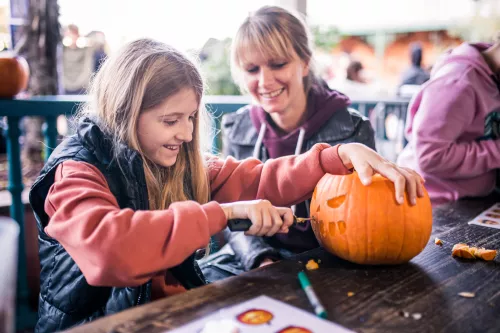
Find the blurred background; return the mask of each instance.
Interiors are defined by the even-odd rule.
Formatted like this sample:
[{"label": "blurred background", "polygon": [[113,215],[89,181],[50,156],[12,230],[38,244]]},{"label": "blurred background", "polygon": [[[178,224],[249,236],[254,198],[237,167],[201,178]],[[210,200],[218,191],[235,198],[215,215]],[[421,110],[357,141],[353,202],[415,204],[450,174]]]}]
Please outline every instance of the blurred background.
[{"label": "blurred background", "polygon": [[[493,33],[500,28],[500,1],[492,0],[284,0],[267,1],[261,0],[236,1],[228,0],[187,0],[183,1],[165,0],[88,0],[84,1],[68,0],[59,0],[59,21],[66,51],[72,48],[79,52],[67,52],[65,60],[74,64],[77,58],[82,62],[79,73],[75,73],[75,66],[66,81],[79,75],[82,81],[90,75],[95,59],[115,51],[126,42],[136,38],[146,36],[155,38],[200,56],[207,79],[211,95],[234,95],[240,93],[231,80],[228,65],[228,48],[233,34],[248,12],[267,4],[276,4],[294,8],[304,13],[314,34],[316,45],[316,65],[320,73],[332,86],[352,90],[344,92],[354,98],[356,94],[380,96],[394,96],[399,92],[403,73],[410,65],[410,49],[417,41],[422,49],[422,70],[429,71],[436,59],[443,51],[464,41],[480,41],[490,40]],[[0,48],[12,48],[11,35],[21,23],[29,0],[0,0]],[[354,61],[361,63],[362,84],[346,88],[343,83],[348,65]],[[63,87],[66,93],[76,93],[85,86],[79,87],[73,82],[70,86]],[[93,60],[83,54],[95,52]]]}]

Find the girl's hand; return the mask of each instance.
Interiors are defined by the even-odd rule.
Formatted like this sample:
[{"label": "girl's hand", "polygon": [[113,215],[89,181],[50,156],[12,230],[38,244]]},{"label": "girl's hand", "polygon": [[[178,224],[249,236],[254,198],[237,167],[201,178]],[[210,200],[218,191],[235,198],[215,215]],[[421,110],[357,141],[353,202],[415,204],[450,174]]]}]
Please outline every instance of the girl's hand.
[{"label": "girl's hand", "polygon": [[243,201],[231,203],[221,204],[221,206],[225,213],[227,219],[234,219],[238,218],[251,220],[252,224],[249,230],[245,232],[246,235],[263,236],[271,236],[278,232],[283,233],[287,233],[290,227],[293,223],[293,214],[291,208],[273,206],[268,200],[254,200],[252,201]]},{"label": "girl's hand", "polygon": [[400,167],[393,163],[388,161],[373,150],[366,146],[358,143],[350,143],[348,144],[342,144],[338,149],[339,156],[344,164],[348,168],[354,168],[358,174],[361,181],[364,185],[370,185],[373,174],[378,173],[394,182],[395,186],[396,199],[399,204],[404,204],[404,193],[406,189],[410,203],[415,206],[417,196],[422,198],[424,194],[423,187],[424,180],[419,174],[413,170],[408,168]]}]

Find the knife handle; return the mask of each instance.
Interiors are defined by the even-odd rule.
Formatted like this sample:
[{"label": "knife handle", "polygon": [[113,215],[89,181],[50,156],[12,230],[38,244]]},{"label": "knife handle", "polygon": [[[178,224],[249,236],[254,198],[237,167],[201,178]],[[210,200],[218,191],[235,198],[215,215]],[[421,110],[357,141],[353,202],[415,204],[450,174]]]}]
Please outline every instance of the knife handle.
[{"label": "knife handle", "polygon": [[227,224],[230,231],[235,232],[245,231],[249,230],[252,225],[252,223],[250,219],[230,219]]}]

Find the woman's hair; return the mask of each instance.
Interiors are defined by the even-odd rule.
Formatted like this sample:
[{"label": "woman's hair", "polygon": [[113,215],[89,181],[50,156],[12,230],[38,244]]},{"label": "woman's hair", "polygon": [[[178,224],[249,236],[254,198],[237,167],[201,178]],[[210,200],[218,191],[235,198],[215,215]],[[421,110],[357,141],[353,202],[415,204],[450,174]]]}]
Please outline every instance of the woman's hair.
[{"label": "woman's hair", "polygon": [[291,50],[295,51],[299,58],[310,66],[309,75],[304,78],[304,87],[306,94],[314,81],[315,77],[312,68],[312,43],[307,25],[299,15],[280,7],[274,6],[265,6],[254,12],[249,15],[239,28],[233,40],[231,48],[231,69],[234,81],[239,85],[241,90],[246,90],[241,78],[242,68],[242,63],[245,59],[245,53],[250,49],[255,49],[265,58],[275,58],[291,60]]},{"label": "woman's hair", "polygon": [[356,60],[352,60],[349,64],[346,70],[346,78],[349,80],[354,81],[358,81],[359,79],[359,73],[362,69],[363,71],[363,66],[361,62]]},{"label": "woman's hair", "polygon": [[[203,204],[209,201],[209,185],[202,152],[201,141],[208,142],[210,140],[200,140],[204,129],[208,127],[208,115],[202,102],[204,87],[203,80],[197,67],[188,57],[172,47],[150,39],[140,39],[127,44],[116,54],[106,60],[93,80],[89,91],[90,99],[80,112],[80,116],[89,116],[97,120],[102,131],[113,138],[113,149],[116,160],[120,152],[120,145],[126,144],[130,148],[137,151],[142,156],[149,198],[150,209],[166,209],[171,203],[191,199]],[[146,157],[140,145],[137,134],[138,119],[141,113],[162,103],[167,99],[186,88],[193,90],[198,99],[200,106],[194,121],[193,140],[182,145],[176,162],[173,166],[166,168],[157,165]]]}]

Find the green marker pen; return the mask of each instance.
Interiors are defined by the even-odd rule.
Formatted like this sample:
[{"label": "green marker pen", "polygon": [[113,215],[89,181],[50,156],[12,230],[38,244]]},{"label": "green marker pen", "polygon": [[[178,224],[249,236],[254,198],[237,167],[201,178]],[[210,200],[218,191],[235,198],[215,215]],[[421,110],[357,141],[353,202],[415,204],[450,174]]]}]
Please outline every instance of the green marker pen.
[{"label": "green marker pen", "polygon": [[316,314],[318,316],[322,318],[326,318],[327,314],[325,308],[323,307],[314,291],[308,278],[304,271],[302,271],[298,273],[298,277],[302,288],[305,292],[307,296],[309,301],[313,307]]}]

